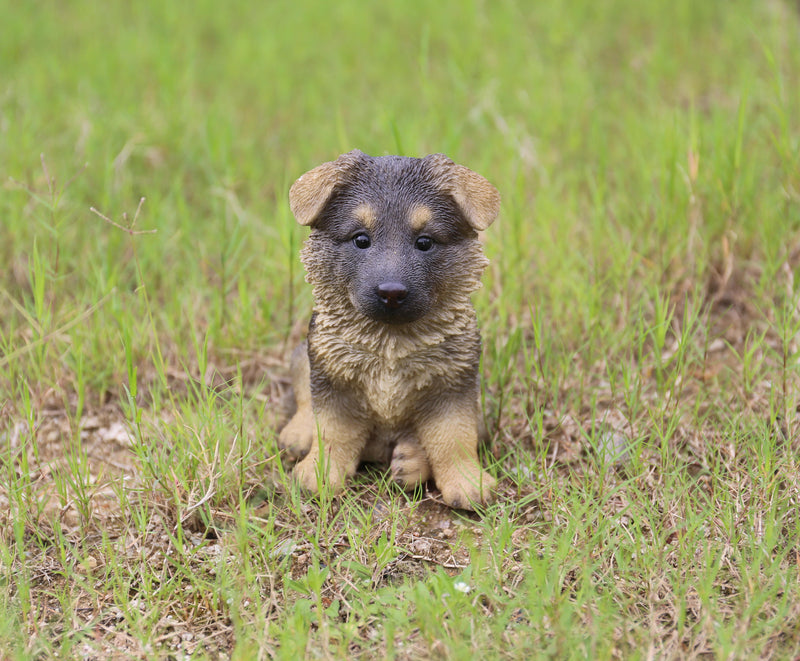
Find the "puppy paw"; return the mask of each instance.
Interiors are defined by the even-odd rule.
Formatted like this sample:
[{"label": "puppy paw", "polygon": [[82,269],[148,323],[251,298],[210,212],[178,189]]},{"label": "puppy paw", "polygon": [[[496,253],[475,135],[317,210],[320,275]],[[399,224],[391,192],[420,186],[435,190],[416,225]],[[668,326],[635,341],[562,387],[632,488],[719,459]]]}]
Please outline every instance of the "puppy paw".
[{"label": "puppy paw", "polygon": [[449,507],[456,509],[474,510],[476,506],[488,504],[493,498],[492,491],[496,484],[496,480],[485,471],[478,469],[476,470],[453,472],[449,478],[437,481],[437,486],[440,490],[444,501]]},{"label": "puppy paw", "polygon": [[431,468],[426,453],[420,444],[415,441],[402,441],[395,446],[390,463],[390,469],[393,480],[406,490],[410,490],[427,481],[431,476]]},{"label": "puppy paw", "polygon": [[309,457],[307,457],[295,466],[293,473],[293,478],[298,485],[310,493],[318,493],[319,487],[316,464],[314,460]]},{"label": "puppy paw", "polygon": [[324,485],[330,489],[330,493],[335,494],[343,489],[348,474],[348,470],[343,470],[332,464],[326,466],[324,471],[320,476],[318,466],[318,456],[315,451],[314,456],[308,455],[295,466],[293,473],[295,482],[301,487],[307,491],[314,494],[318,493],[320,485]]},{"label": "puppy paw", "polygon": [[279,448],[284,450],[289,459],[296,461],[306,456],[310,450],[315,434],[315,424],[313,415],[310,411],[298,410],[297,412],[282,430],[279,435],[278,444]]}]

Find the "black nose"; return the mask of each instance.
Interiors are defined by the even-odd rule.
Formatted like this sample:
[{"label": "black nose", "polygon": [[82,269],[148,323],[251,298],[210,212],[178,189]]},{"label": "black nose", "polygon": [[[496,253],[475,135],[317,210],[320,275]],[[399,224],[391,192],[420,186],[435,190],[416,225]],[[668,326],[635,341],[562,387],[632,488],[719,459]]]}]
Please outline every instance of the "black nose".
[{"label": "black nose", "polygon": [[400,306],[408,295],[408,290],[403,284],[396,282],[388,282],[379,285],[377,288],[377,293],[384,305],[389,308],[396,308]]}]

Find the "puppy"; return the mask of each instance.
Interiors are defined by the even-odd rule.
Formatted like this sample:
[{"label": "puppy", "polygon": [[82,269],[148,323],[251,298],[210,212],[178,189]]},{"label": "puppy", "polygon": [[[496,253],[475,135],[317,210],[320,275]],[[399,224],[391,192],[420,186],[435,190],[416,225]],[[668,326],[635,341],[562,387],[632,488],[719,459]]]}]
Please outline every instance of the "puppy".
[{"label": "puppy", "polygon": [[480,277],[487,264],[477,232],[486,229],[498,215],[501,196],[486,179],[439,153],[418,159],[397,156],[371,157],[354,150],[301,176],[290,189],[290,205],[297,222],[312,229],[300,255],[316,300],[306,341],[293,352],[291,371],[297,411],[280,433],[279,445],[292,459],[301,459],[293,471],[298,484],[314,493],[324,483],[337,492],[363,461],[390,464],[392,477],[408,490],[432,478],[450,507],[469,509],[488,500],[495,480],[480,467],[477,451],[482,422],[479,406],[479,365],[481,341],[470,293],[480,287]]}]

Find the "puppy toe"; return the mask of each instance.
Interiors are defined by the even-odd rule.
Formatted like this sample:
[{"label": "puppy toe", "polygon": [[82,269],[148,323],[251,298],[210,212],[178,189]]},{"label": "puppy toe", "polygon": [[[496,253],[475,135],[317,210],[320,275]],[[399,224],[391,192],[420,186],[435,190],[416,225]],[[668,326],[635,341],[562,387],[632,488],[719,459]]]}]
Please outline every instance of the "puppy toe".
[{"label": "puppy toe", "polygon": [[341,468],[331,463],[326,464],[326,469],[322,475],[318,474],[317,456],[307,456],[294,466],[293,474],[295,482],[303,489],[314,494],[319,493],[321,487],[331,495],[339,493],[344,487],[347,477],[356,471],[349,471],[345,468]]},{"label": "puppy toe", "polygon": [[417,442],[402,442],[397,445],[393,452],[390,467],[392,478],[404,489],[409,490],[414,488],[430,479],[431,471],[427,456],[423,448]]},{"label": "puppy toe", "polygon": [[492,491],[497,481],[483,470],[473,476],[462,475],[457,478],[441,483],[437,482],[444,501],[449,507],[456,509],[475,510],[476,506],[485,505],[492,501],[493,497]]},{"label": "puppy toe", "polygon": [[314,437],[314,425],[313,416],[298,412],[283,429],[280,433],[278,441],[278,447],[285,452],[288,458],[293,461],[300,460],[308,454]]},{"label": "puppy toe", "polygon": [[316,463],[312,460],[306,459],[299,462],[295,467],[293,473],[294,479],[298,485],[307,491],[314,493],[318,493],[318,482],[317,478]]}]

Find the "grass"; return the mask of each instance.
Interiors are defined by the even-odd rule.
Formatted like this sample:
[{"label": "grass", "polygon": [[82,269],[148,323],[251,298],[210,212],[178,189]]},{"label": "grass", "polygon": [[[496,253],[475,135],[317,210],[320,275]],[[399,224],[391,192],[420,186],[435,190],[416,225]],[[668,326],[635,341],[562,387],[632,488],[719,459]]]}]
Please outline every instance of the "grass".
[{"label": "grass", "polygon": [[[798,366],[800,225],[800,13],[789,0],[717,2],[420,3],[191,3],[15,3],[0,0],[0,179],[0,527],[0,656],[14,659],[73,658],[796,658],[800,653],[800,518],[798,514]],[[372,154],[444,152],[488,177],[504,195],[501,218],[485,235],[491,266],[475,299],[484,332],[484,409],[494,437],[484,459],[500,482],[497,501],[479,516],[451,512],[431,490],[405,496],[377,472],[364,473],[341,498],[310,500],[295,490],[275,449],[291,350],[301,337],[312,305],[297,254],[304,235],[288,213],[287,186],[304,171],[355,147]]]}]

